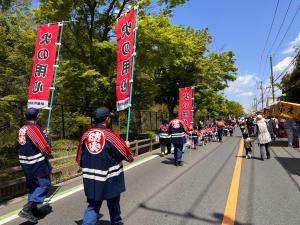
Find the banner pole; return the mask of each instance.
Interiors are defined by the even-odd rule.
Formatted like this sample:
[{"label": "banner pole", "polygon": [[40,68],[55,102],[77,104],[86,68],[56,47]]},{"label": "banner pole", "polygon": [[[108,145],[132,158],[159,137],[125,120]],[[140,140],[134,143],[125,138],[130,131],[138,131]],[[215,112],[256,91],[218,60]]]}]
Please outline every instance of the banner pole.
[{"label": "banner pole", "polygon": [[62,40],[63,30],[63,26],[64,26],[63,22],[60,22],[58,23],[60,27],[59,42],[57,43],[58,47],[57,48],[57,52],[56,59],[54,67],[55,67],[54,72],[54,76],[52,85],[51,89],[51,93],[50,104],[48,116],[47,128],[46,129],[48,130],[50,128],[51,116],[53,104],[55,89],[57,74],[58,69],[59,65],[59,59],[61,46]]},{"label": "banner pole", "polygon": [[[191,113],[192,119],[191,121],[192,129],[193,131],[194,123],[194,93],[195,87],[192,87],[192,111]],[[191,140],[190,151],[190,155],[192,151],[193,139],[193,135],[191,130],[191,137],[190,135]]]},{"label": "banner pole", "polygon": [[130,140],[129,139],[130,123],[131,117],[131,113],[132,95],[133,86],[134,72],[135,64],[136,46],[137,33],[138,23],[138,19],[139,9],[137,4],[136,7],[136,15],[134,39],[134,52],[132,58],[132,72],[130,82],[130,97],[129,101],[128,116],[127,122],[126,137],[126,141]]}]

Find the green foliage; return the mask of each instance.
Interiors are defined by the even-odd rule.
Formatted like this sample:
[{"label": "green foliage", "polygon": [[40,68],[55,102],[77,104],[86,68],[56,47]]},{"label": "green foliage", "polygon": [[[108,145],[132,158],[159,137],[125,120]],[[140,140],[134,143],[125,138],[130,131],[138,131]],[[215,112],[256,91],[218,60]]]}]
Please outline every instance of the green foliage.
[{"label": "green foliage", "polygon": [[228,111],[228,115],[235,116],[233,117],[238,118],[244,116],[244,110],[241,104],[237,102],[233,101],[228,101],[226,102]]},{"label": "green foliage", "polygon": [[283,78],[280,85],[278,86],[281,88],[284,95],[281,99],[289,102],[300,103],[300,60],[300,56],[298,53],[298,57],[296,59],[296,64],[294,69],[290,74],[286,74]]},{"label": "green foliage", "polygon": [[[116,45],[114,29],[117,17],[121,15],[135,1],[123,0],[102,1],[96,0],[39,0],[39,7],[29,11],[30,0],[0,1],[0,126],[5,128],[1,135],[0,145],[12,148],[16,145],[15,135],[18,129],[23,123],[23,113],[26,107],[26,100],[31,73],[37,24],[61,21],[73,21],[65,24],[59,70],[54,101],[51,128],[53,137],[57,138],[62,137],[62,110],[60,105],[64,105],[64,120],[68,137],[77,137],[90,126],[91,122],[90,116],[94,108],[103,105],[115,110]],[[227,105],[223,96],[219,93],[227,87],[227,82],[235,79],[236,72],[234,52],[226,52],[216,53],[209,50],[213,38],[207,29],[196,30],[189,27],[177,26],[172,25],[170,19],[176,6],[186,3],[188,0],[141,0],[141,5],[139,26],[137,37],[137,60],[133,93],[133,111],[146,110],[157,108],[162,105],[171,113],[178,103],[178,88],[188,86],[202,86],[197,88],[195,98],[196,108],[202,116],[213,117],[232,113]],[[138,114],[132,122],[132,127],[135,135],[143,131],[138,122],[143,119]],[[41,115],[41,125],[45,126],[47,119],[47,111],[43,111]],[[156,13],[150,13],[149,9],[155,5]],[[126,114],[122,120],[126,124]],[[119,131],[125,131],[122,126]]]}]

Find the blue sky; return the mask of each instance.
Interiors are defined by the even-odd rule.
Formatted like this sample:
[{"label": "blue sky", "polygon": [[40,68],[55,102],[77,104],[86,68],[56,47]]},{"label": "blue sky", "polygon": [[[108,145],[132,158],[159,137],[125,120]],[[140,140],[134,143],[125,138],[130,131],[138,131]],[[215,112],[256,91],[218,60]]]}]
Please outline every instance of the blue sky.
[{"label": "blue sky", "polygon": [[[261,63],[261,57],[272,20],[277,0],[189,0],[186,4],[177,7],[174,11],[174,15],[172,19],[173,24],[178,25],[190,26],[196,29],[208,28],[214,39],[210,49],[217,52],[231,50],[235,52],[236,56],[236,65],[238,69],[238,76],[236,82],[231,82],[225,92],[226,98],[240,102],[246,110],[252,105],[254,96],[259,96],[258,82],[263,81],[265,87],[269,85],[269,79],[270,69],[267,57],[270,53],[274,54],[274,69],[275,77],[279,75],[291,62],[295,53],[292,48],[300,45],[300,11],[291,27],[278,51],[274,52],[285,32],[300,3],[298,0],[293,0],[278,39],[275,43],[273,50],[269,51],[271,46],[279,29],[281,23],[288,7],[290,0],[280,0],[279,5],[269,40]],[[33,0],[32,6],[36,8],[38,0]],[[281,92],[277,90],[275,95],[280,96]],[[267,95],[271,95],[268,90]]]},{"label": "blue sky", "polygon": [[[224,92],[227,98],[238,101],[247,109],[252,105],[254,96],[259,94],[257,82],[263,80],[265,85],[269,85],[267,80],[269,75],[269,62],[266,66],[267,53],[273,54],[285,32],[300,3],[299,1],[293,0],[285,22],[272,51],[268,52],[276,36],[289,4],[290,0],[281,0],[278,8],[273,27],[264,56],[260,70],[260,59],[272,20],[277,0],[253,0],[249,1],[241,0],[190,0],[186,4],[175,9],[173,19],[173,24],[189,26],[198,29],[207,27],[214,38],[214,43],[210,46],[213,51],[227,50],[231,50],[235,52],[236,56],[236,65],[238,69],[238,77],[236,81],[230,84],[230,87]],[[275,75],[280,74],[285,67],[290,63],[292,58],[295,54],[293,50],[293,46],[300,46],[300,11],[291,28],[278,51],[274,57],[274,71]],[[275,93],[280,96],[280,90]]]}]

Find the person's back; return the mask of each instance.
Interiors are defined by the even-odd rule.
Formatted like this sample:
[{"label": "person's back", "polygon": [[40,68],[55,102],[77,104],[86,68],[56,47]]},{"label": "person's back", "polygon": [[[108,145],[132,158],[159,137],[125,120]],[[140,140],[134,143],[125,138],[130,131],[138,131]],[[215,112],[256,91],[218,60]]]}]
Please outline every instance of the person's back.
[{"label": "person's back", "polygon": [[[159,138],[161,150],[161,156],[168,155],[166,154],[171,154],[171,138],[169,134],[168,135],[169,126],[166,120],[164,120],[160,127],[159,132]],[[167,147],[167,151],[166,153],[166,149]]]},{"label": "person's back", "polygon": [[83,225],[96,225],[99,214],[99,211],[103,201],[106,199],[111,219],[111,224],[120,224],[121,220],[120,199],[121,193],[125,191],[124,172],[122,162],[124,160],[130,162],[134,160],[132,152],[129,147],[129,143],[124,141],[115,133],[107,128],[111,126],[111,112],[106,107],[96,108],[94,117],[96,123],[95,127],[90,129],[82,136],[77,153],[76,160],[82,169],[83,175],[84,191],[87,199],[88,205],[83,218]]},{"label": "person's back", "polygon": [[46,135],[48,131],[43,132],[36,124],[38,117],[39,111],[34,108],[28,108],[25,114],[26,120],[25,125],[21,127],[18,133],[18,153],[19,161],[23,170],[26,179],[26,183],[28,191],[28,202],[18,214],[20,217],[24,218],[33,223],[37,223],[38,219],[37,217],[39,213],[37,205],[42,203],[46,197],[48,192],[51,185],[50,173],[52,168],[48,159],[48,155],[50,155],[52,151],[51,145]]},{"label": "person's back", "polygon": [[[125,160],[129,162],[133,162],[133,156],[126,147],[125,144],[121,138],[111,131],[100,125],[96,125],[94,128],[89,129],[83,136],[79,147],[80,151],[77,156],[77,160],[83,172],[83,179],[87,198],[96,200],[97,201],[110,199],[125,191],[124,175],[122,161]],[[104,171],[100,174],[92,171]]]},{"label": "person's back", "polygon": [[172,144],[177,145],[181,145],[185,144],[186,140],[185,138],[185,134],[189,134],[189,133],[186,129],[184,123],[179,119],[177,118],[170,121],[169,126],[169,135],[171,135],[171,140]]},{"label": "person's back", "polygon": [[176,112],[173,113],[174,119],[169,122],[169,132],[168,132],[171,137],[171,142],[174,146],[174,158],[175,160],[174,165],[177,166],[181,166],[183,165],[182,158],[183,150],[183,146],[186,142],[186,138],[185,136],[186,134],[189,135],[189,131],[187,130],[185,125],[183,121],[178,118],[178,113]]}]

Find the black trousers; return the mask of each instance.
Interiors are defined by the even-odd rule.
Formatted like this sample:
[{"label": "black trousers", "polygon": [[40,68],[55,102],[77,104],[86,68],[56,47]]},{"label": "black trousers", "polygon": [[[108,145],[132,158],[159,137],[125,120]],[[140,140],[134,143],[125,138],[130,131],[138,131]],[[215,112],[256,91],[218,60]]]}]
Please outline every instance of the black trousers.
[{"label": "black trousers", "polygon": [[[160,141],[161,153],[164,154],[171,154],[171,140],[167,138],[163,139],[165,138],[161,138]],[[166,149],[167,147],[167,151],[166,153]]]},{"label": "black trousers", "polygon": [[260,144],[260,150],[261,158],[264,158],[264,153],[263,148],[265,148],[266,154],[268,158],[270,157],[269,144],[270,143],[265,143],[267,144]]},{"label": "black trousers", "polygon": [[246,156],[247,155],[252,152],[252,149],[250,148],[245,148],[246,152]]}]

